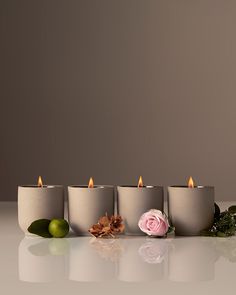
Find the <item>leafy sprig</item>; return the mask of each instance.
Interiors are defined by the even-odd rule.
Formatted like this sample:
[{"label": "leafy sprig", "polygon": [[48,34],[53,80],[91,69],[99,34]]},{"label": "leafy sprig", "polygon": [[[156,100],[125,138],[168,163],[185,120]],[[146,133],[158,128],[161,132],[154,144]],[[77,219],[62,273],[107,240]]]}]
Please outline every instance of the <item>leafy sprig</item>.
[{"label": "leafy sprig", "polygon": [[232,206],[230,207],[226,210],[222,212],[220,212],[220,208],[216,203],[215,206],[215,211],[214,222],[211,228],[209,229],[203,230],[200,234],[204,236],[223,237],[227,237],[235,235],[236,229],[236,206]]}]

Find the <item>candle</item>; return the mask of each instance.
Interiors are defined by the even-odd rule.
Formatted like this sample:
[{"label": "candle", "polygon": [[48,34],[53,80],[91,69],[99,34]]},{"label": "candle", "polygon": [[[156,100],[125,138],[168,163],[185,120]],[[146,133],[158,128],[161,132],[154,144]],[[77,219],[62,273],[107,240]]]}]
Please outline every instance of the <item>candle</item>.
[{"label": "candle", "polygon": [[18,220],[20,227],[24,233],[29,235],[28,228],[33,221],[40,219],[64,218],[64,190],[63,186],[55,185],[43,185],[41,176],[38,180],[38,185],[23,185],[18,187]]},{"label": "candle", "polygon": [[140,230],[138,226],[138,222],[142,214],[147,211],[151,209],[158,209],[163,211],[163,187],[157,186],[144,186],[142,177],[140,176],[137,186],[117,186],[118,208],[118,213],[124,218],[125,226],[125,234],[132,235],[144,235],[144,233]]},{"label": "candle", "polygon": [[72,185],[68,187],[68,198],[69,218],[69,222],[71,227],[76,234],[81,235],[90,235],[88,231],[91,227],[93,225],[97,223],[99,218],[105,214],[112,215],[114,214],[114,187],[112,186],[94,185],[92,177],[90,179],[88,186],[78,185]]},{"label": "candle", "polygon": [[175,228],[176,235],[190,236],[199,235],[202,230],[209,228],[212,226],[214,219],[214,187],[206,186],[195,186],[192,178],[190,177],[188,184],[188,186],[172,186],[168,187],[168,205],[169,217],[172,224]]}]

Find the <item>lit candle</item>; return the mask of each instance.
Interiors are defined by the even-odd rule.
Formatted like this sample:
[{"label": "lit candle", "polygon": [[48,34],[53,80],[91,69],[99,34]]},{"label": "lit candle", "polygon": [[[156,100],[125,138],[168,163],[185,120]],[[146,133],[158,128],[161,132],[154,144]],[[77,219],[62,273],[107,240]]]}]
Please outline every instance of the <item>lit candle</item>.
[{"label": "lit candle", "polygon": [[33,221],[40,219],[64,218],[64,190],[63,186],[57,185],[43,185],[41,176],[39,176],[37,185],[23,185],[18,187],[18,219],[20,227],[25,233],[29,235],[28,228]]},{"label": "lit candle", "polygon": [[138,222],[142,214],[151,209],[157,209],[163,211],[163,187],[157,186],[144,186],[142,176],[140,176],[137,186],[117,186],[118,208],[118,213],[124,218],[125,226],[125,233],[129,235],[144,235],[144,233],[140,230],[138,226]]},{"label": "lit candle", "polygon": [[168,187],[168,207],[169,217],[172,224],[175,228],[176,235],[182,235],[186,236],[199,235],[201,231],[208,228],[212,226],[214,219],[214,187],[208,186],[195,186],[192,177],[190,177],[187,186],[172,186]]},{"label": "lit candle", "polygon": [[81,235],[90,235],[88,231],[91,227],[93,225],[97,223],[99,218],[107,213],[109,216],[114,214],[114,186],[94,185],[93,179],[91,177],[88,185],[72,185],[68,187],[68,198],[69,218],[69,222],[71,227],[76,234]]}]

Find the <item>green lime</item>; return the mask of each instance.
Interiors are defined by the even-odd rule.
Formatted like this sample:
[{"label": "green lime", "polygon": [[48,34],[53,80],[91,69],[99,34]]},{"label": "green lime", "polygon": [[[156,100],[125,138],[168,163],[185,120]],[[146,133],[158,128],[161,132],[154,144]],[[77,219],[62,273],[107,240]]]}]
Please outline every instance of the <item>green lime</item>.
[{"label": "green lime", "polygon": [[69,230],[69,225],[67,221],[63,219],[52,219],[50,223],[48,228],[49,232],[53,237],[58,238],[62,238],[66,236],[68,234]]}]

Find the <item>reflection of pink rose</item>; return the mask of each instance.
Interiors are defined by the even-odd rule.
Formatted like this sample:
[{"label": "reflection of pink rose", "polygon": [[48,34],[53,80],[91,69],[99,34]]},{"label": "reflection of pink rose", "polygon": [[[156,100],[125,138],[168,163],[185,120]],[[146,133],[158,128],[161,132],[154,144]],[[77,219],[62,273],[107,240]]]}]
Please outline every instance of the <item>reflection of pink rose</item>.
[{"label": "reflection of pink rose", "polygon": [[167,245],[166,240],[151,240],[153,241],[148,241],[143,244],[139,249],[138,252],[144,261],[150,264],[157,264],[162,262],[167,251]]},{"label": "reflection of pink rose", "polygon": [[160,210],[152,209],[142,215],[140,219],[138,224],[140,229],[145,233],[152,236],[163,236],[167,233],[169,226],[168,220],[166,216]]}]

